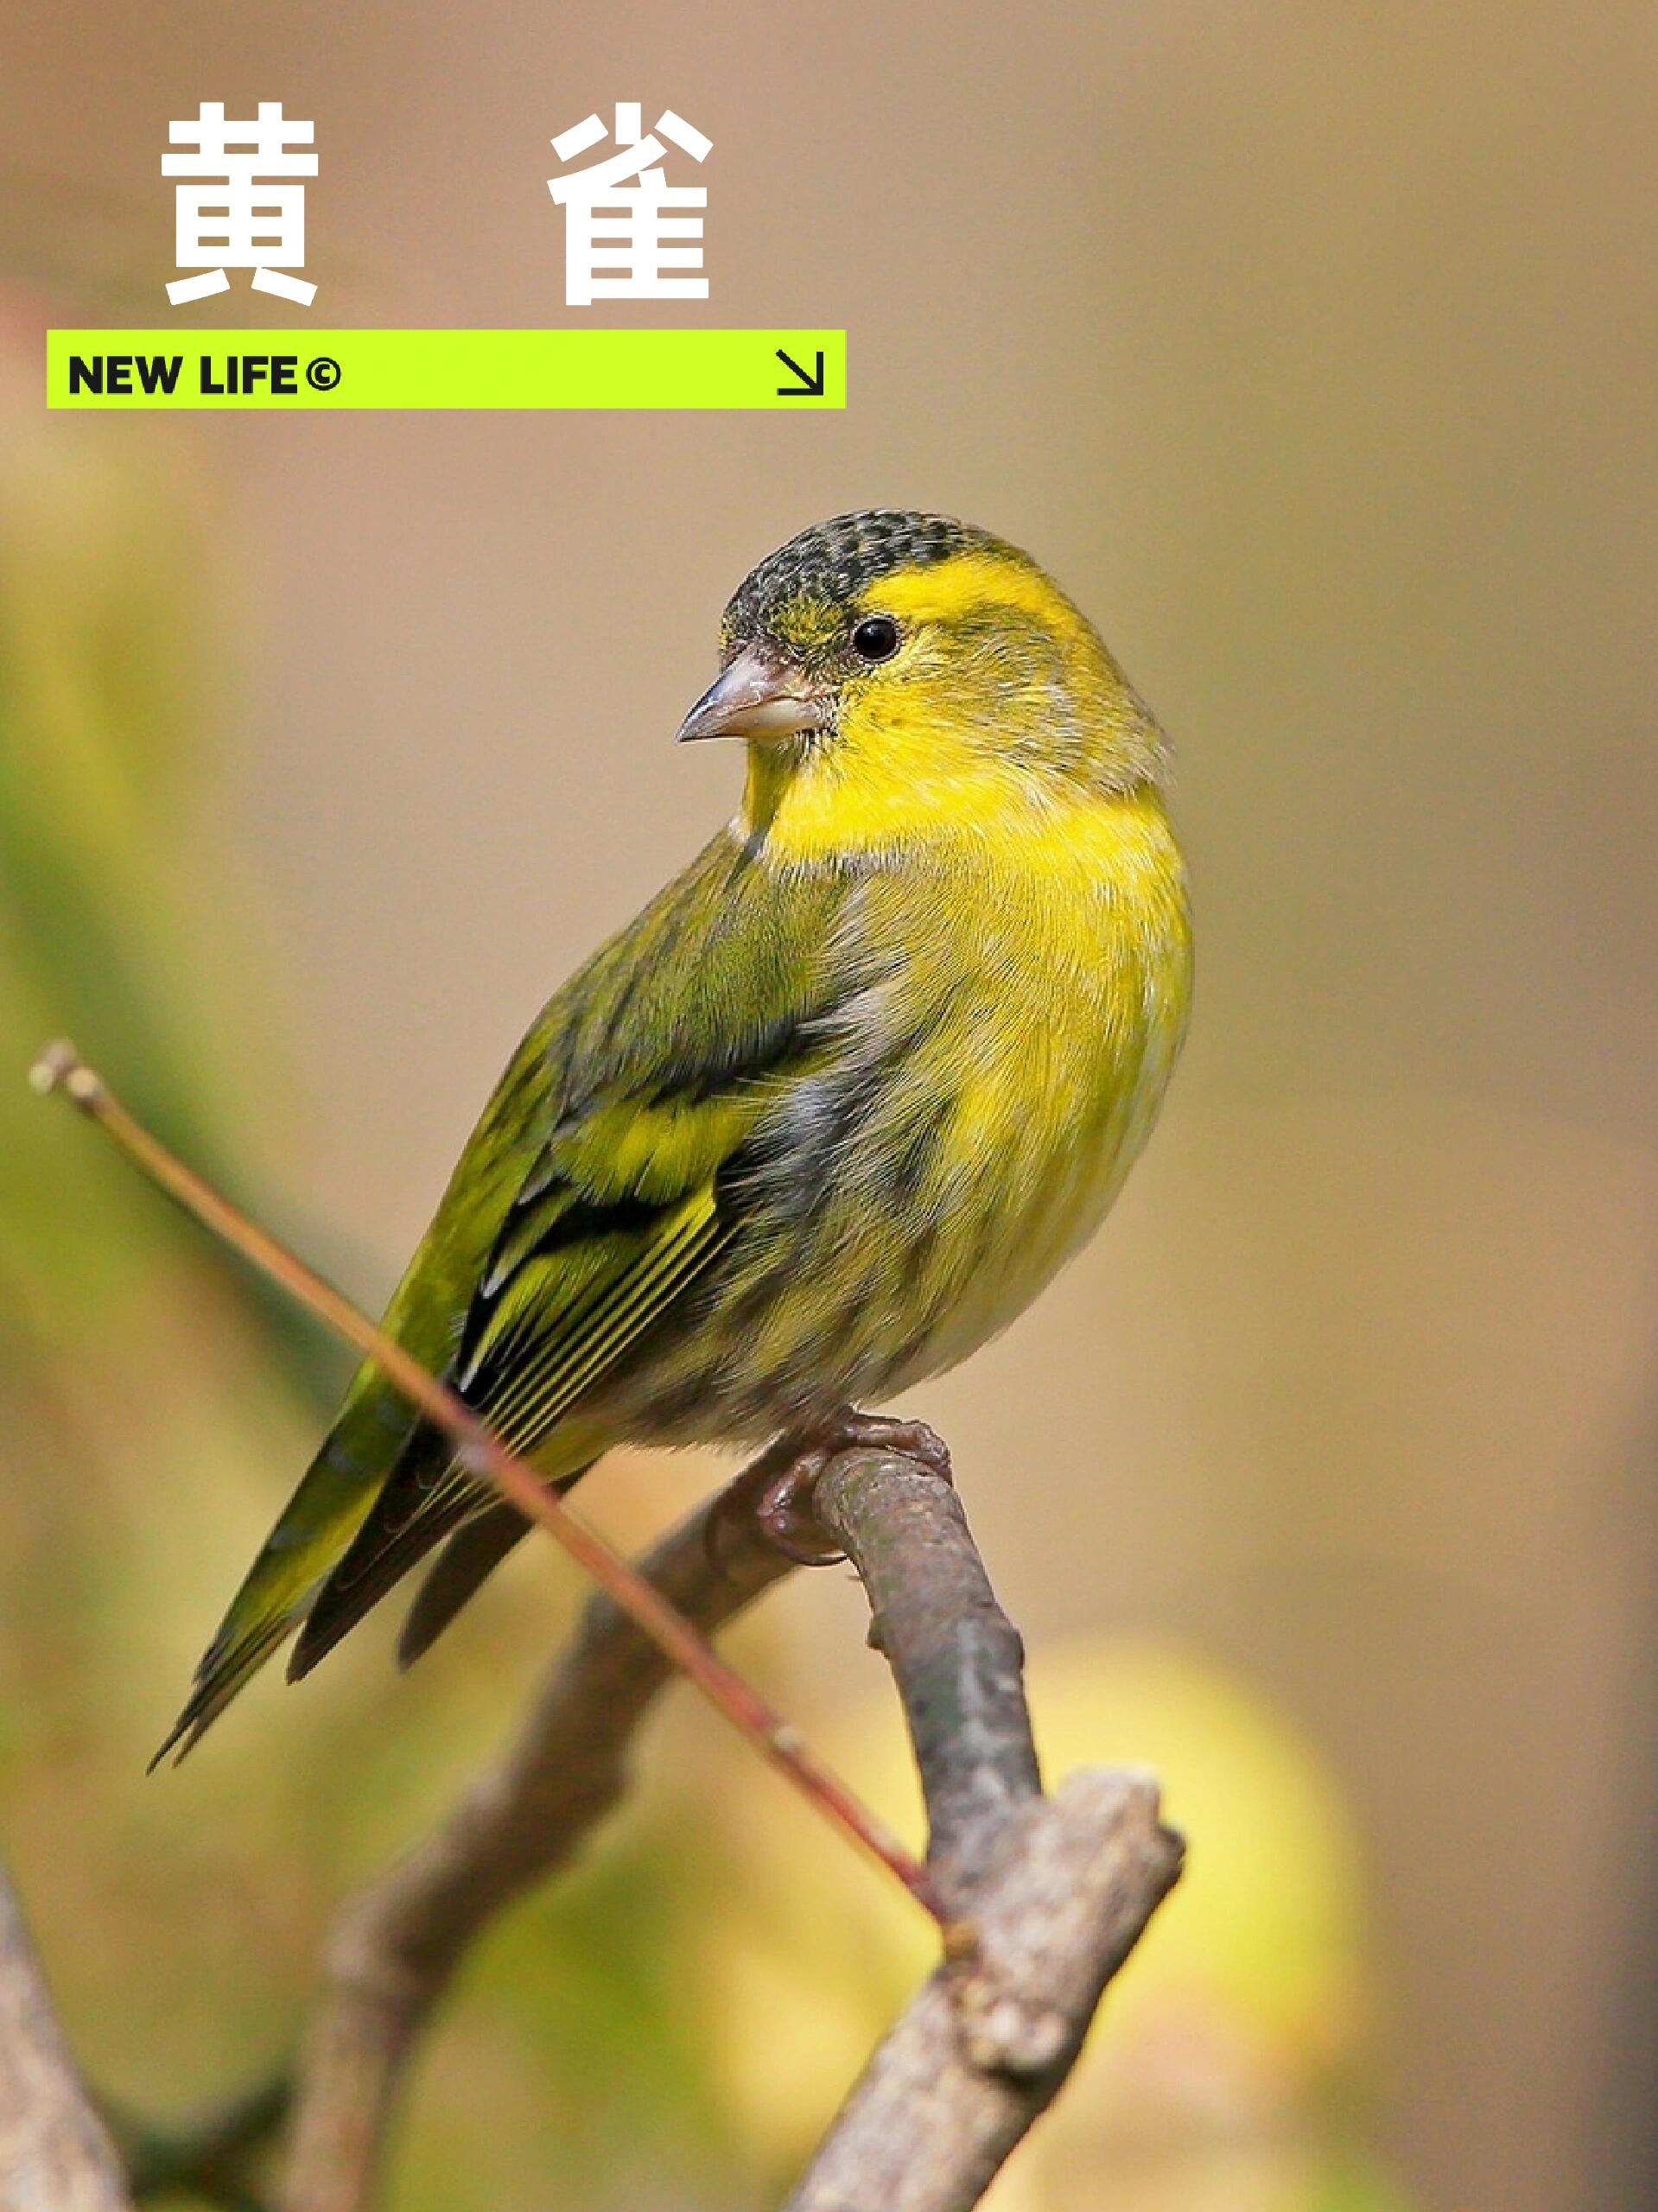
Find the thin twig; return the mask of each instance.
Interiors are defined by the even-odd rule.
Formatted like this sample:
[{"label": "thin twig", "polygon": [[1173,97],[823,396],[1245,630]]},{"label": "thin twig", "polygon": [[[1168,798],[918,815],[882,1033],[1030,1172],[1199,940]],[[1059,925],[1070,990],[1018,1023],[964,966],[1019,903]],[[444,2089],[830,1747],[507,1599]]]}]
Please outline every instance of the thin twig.
[{"label": "thin twig", "polygon": [[848,1837],[890,1871],[942,1927],[948,1918],[926,1870],[810,1749],[795,1729],[728,1664],[667,1599],[563,1503],[528,1463],[506,1449],[460,1396],[378,1328],[340,1292],[176,1157],[132,1116],[67,1042],[48,1046],[31,1070],[31,1082],[42,1095],[59,1092],[105,1130],[138,1167],[201,1222],[371,1359],[429,1421],[454,1440],[462,1463],[533,1521],[545,1528],[743,1735]]},{"label": "thin twig", "polygon": [[0,1866],[0,2204],[8,2212],[131,2212],[131,2203],[113,2145],[87,2096],[56,2016],[16,1900],[3,1868]]},{"label": "thin twig", "polygon": [[[624,1791],[632,1737],[673,1672],[663,1654],[609,1597],[594,1595],[571,1644],[539,1691],[505,1756],[475,1781],[432,1834],[341,1910],[326,1950],[324,1988],[302,2047],[283,2212],[361,2212],[372,2198],[397,2090],[421,2029],[464,1955],[490,1920],[534,1882],[566,1862]],[[791,1569],[751,1510],[758,1481],[769,1471],[764,1462],[696,1510],[645,1558],[638,1570],[682,1611],[713,1633]]]}]

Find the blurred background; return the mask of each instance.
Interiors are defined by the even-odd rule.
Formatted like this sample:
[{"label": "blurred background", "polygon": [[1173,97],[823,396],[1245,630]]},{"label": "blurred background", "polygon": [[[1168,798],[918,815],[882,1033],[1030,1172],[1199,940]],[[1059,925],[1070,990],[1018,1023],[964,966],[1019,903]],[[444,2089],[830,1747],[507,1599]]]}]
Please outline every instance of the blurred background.
[{"label": "blurred background", "polygon": [[[264,1680],[182,1770],[143,1777],[205,1638],[319,1431],[340,1363],[21,1081],[36,1044],[67,1031],[161,1127],[366,1300],[387,1292],[500,1065],[543,996],[723,818],[740,762],[668,740],[710,671],[718,608],[755,558],[810,519],[866,503],[941,506],[1028,543],[1092,613],[1175,736],[1201,946],[1193,1039],[1160,1130],[1104,1235],[1011,1334],[907,1408],[942,1427],[1000,1592],[1031,1641],[1032,1697],[1051,1769],[1119,1757],[1157,1765],[1192,1856],[1064,2103],[998,2184],[998,2212],[1604,2212],[1658,2194],[1658,1628],[1655,841],[1653,95],[1658,23],[1649,7],[1466,4],[902,8],[435,5],[111,10],[67,0],[0,28],[0,1828],[88,2070],[120,2109],[170,2120],[281,2065],[332,1903],[425,1822],[502,1733],[579,1598],[551,1548],[530,1544],[416,1675],[395,1677],[385,1618],[297,1690]],[[397,2212],[759,2212],[809,2145],[925,1955],[903,1910],[683,1697],[652,1734],[641,1794],[571,1881],[503,1924],[446,2010],[416,2082],[391,2194]],[[605,319],[846,325],[853,397],[843,416],[47,416],[44,325],[302,320],[247,291],[175,312],[166,124],[208,99],[280,100],[318,127],[307,271],[330,325],[567,321],[549,137],[620,98],[676,108],[710,137],[707,309],[613,308]],[[845,1575],[815,1575],[772,1599],[733,1648],[887,1807],[908,1802],[891,1702]],[[613,1461],[582,1491],[593,1517],[636,1542],[721,1475],[712,1460]]]}]

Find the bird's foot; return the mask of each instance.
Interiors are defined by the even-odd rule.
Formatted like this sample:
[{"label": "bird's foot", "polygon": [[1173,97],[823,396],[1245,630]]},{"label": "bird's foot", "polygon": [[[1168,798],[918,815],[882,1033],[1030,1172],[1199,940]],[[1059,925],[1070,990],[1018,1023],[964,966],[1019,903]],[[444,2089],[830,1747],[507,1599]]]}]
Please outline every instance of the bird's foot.
[{"label": "bird's foot", "polygon": [[924,1421],[866,1413],[849,1407],[835,1416],[823,1437],[823,1460],[851,1449],[886,1450],[918,1461],[929,1474],[953,1487],[953,1468],[950,1450],[943,1439]]},{"label": "bird's foot", "polygon": [[848,1406],[821,1427],[792,1442],[782,1440],[756,1465],[766,1470],[754,1508],[760,1524],[772,1545],[801,1566],[835,1565],[845,1556],[820,1522],[812,1503],[816,1485],[825,1467],[838,1455],[854,1449],[888,1450],[918,1461],[931,1476],[954,1486],[950,1450],[926,1423],[860,1412]]}]

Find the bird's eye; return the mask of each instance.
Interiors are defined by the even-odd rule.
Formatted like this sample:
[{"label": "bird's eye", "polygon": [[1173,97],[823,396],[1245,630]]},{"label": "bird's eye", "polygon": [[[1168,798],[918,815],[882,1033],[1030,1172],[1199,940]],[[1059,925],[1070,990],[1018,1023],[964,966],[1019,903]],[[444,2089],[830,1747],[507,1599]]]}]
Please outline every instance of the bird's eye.
[{"label": "bird's eye", "polygon": [[861,620],[851,632],[851,642],[855,653],[869,663],[879,663],[890,658],[897,651],[900,639],[899,626],[892,618],[885,615],[873,615]]}]

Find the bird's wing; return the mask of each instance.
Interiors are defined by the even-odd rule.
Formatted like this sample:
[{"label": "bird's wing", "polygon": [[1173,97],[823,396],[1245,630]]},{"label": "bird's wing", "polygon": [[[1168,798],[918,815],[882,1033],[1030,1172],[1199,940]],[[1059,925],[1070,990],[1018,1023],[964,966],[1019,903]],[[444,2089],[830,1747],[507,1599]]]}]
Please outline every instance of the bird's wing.
[{"label": "bird's wing", "polygon": [[[516,1451],[539,1452],[551,1479],[571,1478],[607,1442],[569,1424],[569,1449],[548,1452],[549,1431],[685,1293],[731,1235],[740,1198],[721,1176],[789,1070],[815,1052],[814,1026],[829,1002],[825,958],[845,888],[829,881],[780,887],[724,836],[563,988],[524,1041],[463,1154],[437,1214],[385,1315],[388,1332],[456,1386]],[[313,1659],[428,1547],[477,1505],[477,1488],[451,1465],[448,1451],[370,1362],[356,1376],[339,1418],[243,1585],[201,1664],[169,1745],[194,1739],[302,1617],[317,1617]]]},{"label": "bird's wing", "polygon": [[[734,1232],[740,1200],[719,1179],[764,1107],[759,1069],[737,1086],[693,1103],[621,1095],[594,1102],[557,1130],[504,1224],[468,1311],[449,1379],[511,1450],[539,1456],[548,1479],[566,1483],[588,1465],[609,1437],[578,1415],[559,1427],[570,1408],[624,1360],[628,1351],[706,1268]],[[419,1430],[309,1606],[289,1663],[290,1679],[302,1675],[436,1541],[486,1503],[491,1492],[453,1459],[447,1440]]]}]

